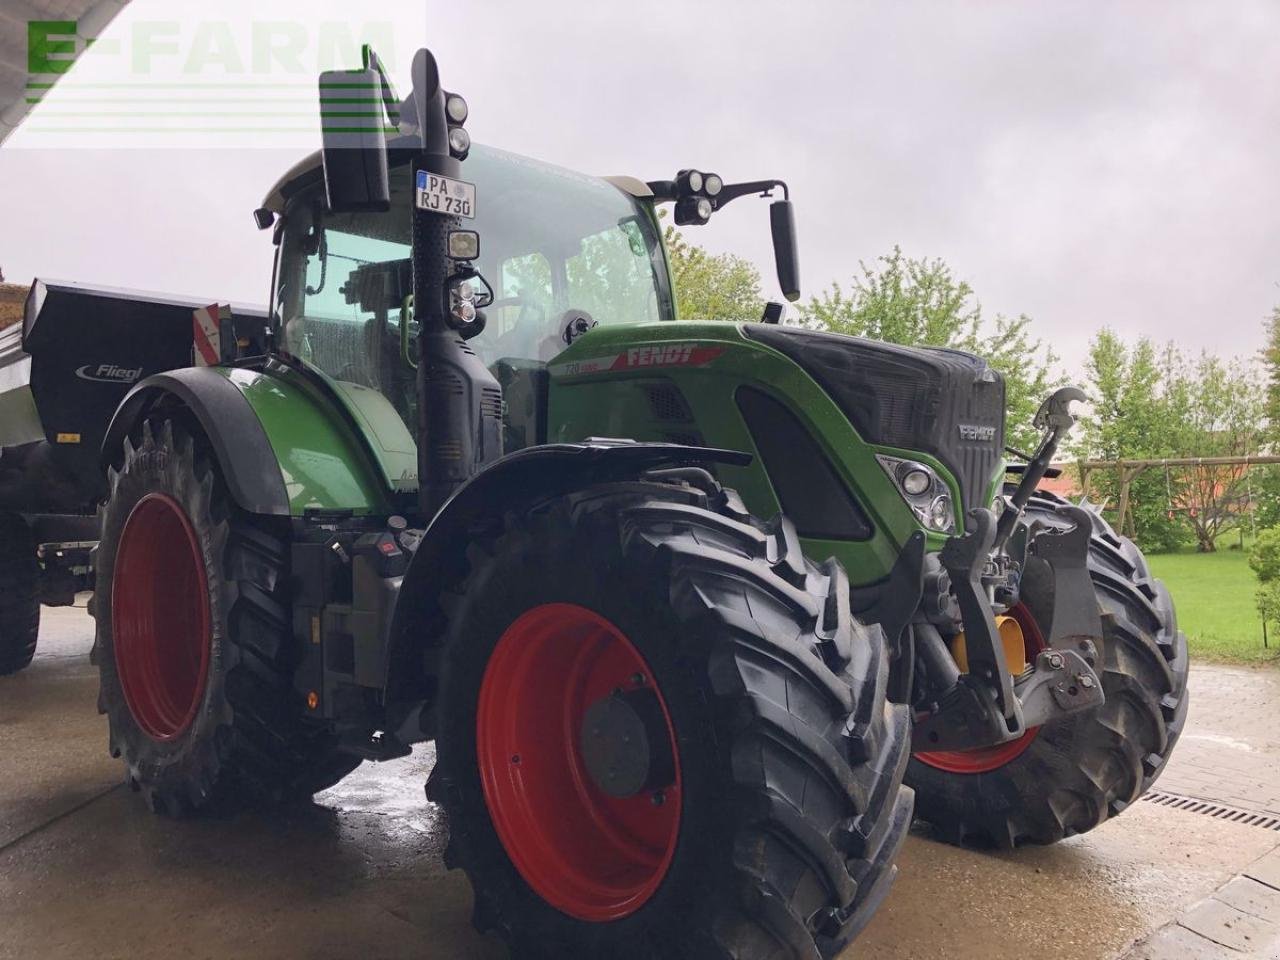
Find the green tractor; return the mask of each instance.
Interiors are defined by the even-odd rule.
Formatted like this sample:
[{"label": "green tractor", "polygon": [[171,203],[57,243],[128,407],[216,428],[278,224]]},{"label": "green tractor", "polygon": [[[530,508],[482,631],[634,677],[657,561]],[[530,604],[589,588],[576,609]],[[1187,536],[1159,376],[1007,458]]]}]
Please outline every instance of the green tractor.
[{"label": "green tractor", "polygon": [[[50,516],[101,502],[95,569],[96,658],[112,748],[154,810],[175,814],[311,796],[367,760],[387,760],[434,739],[438,758],[426,794],[449,814],[448,866],[466,870],[475,893],[475,926],[503,935],[521,957],[833,958],[860,932],[888,891],[913,810],[950,840],[1012,846],[1087,831],[1138,798],[1159,774],[1185,719],[1187,654],[1168,595],[1136,549],[1091,511],[1037,492],[1080,393],[1056,393],[1040,411],[1045,442],[1005,485],[1003,381],[983,360],[953,351],[907,349],[780,325],[777,304],[757,323],[679,323],[656,209],[671,202],[677,225],[700,225],[737,197],[767,196],[782,290],[799,296],[793,208],[780,180],[734,183],[688,168],[671,180],[598,179],[469,143],[466,101],[442,87],[434,58],[421,50],[403,102],[369,50],[362,70],[322,74],[321,105],[373,100],[371,115],[325,122],[324,148],[282,177],[255,216],[277,247],[269,312],[203,308],[167,354],[163,339],[190,305],[37,282],[22,331],[30,366],[23,443],[4,450],[0,503],[15,531],[4,552],[23,557]],[[121,359],[63,357],[69,334],[90,315],[109,331],[113,304],[155,326],[145,341],[115,340]],[[50,573],[23,559],[24,583]]]}]

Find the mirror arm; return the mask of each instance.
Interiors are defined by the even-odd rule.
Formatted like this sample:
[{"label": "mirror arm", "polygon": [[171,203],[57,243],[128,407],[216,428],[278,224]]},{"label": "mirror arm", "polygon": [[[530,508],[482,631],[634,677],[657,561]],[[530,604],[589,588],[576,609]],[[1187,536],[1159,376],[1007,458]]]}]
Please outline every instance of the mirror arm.
[{"label": "mirror arm", "polygon": [[400,111],[401,101],[376,52],[369,43],[361,47],[365,70],[375,70],[379,78],[381,99],[391,126],[399,127],[400,121]]},{"label": "mirror arm", "polygon": [[719,194],[711,199],[714,207],[719,210],[733,200],[746,195],[757,194],[763,198],[772,197],[772,191],[777,188],[782,188],[784,199],[789,200],[789,189],[786,183],[780,180],[762,180],[735,184],[726,184]]}]

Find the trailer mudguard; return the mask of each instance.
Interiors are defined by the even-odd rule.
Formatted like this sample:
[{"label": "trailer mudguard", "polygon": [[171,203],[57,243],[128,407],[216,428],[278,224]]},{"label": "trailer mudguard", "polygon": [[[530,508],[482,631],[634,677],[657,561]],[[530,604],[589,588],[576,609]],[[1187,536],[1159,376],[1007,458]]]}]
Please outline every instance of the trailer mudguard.
[{"label": "trailer mudguard", "polygon": [[671,444],[589,439],[582,443],[552,444],[528,447],[503,457],[469,480],[443,505],[429,525],[403,579],[390,633],[385,694],[389,718],[430,698],[430,667],[426,665],[422,626],[433,616],[439,585],[463,562],[475,528],[488,518],[523,509],[528,504],[597,484],[633,479],[653,469],[717,463],[739,467],[749,464],[752,455],[728,450]]},{"label": "trailer mudguard", "polygon": [[311,510],[340,510],[359,515],[390,512],[387,490],[362,443],[342,420],[288,371],[260,371],[241,368],[192,367],[154,375],[138,383],[125,397],[108,427],[101,454],[106,465],[117,463],[126,434],[158,404],[167,401],[191,411],[210,443],[234,501],[248,513],[299,517]]}]

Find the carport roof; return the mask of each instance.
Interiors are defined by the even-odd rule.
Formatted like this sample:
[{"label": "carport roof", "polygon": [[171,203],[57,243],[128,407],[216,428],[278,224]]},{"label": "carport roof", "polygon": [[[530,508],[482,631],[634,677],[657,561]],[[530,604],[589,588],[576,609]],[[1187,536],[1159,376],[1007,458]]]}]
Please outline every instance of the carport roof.
[{"label": "carport roof", "polygon": [[4,0],[0,10],[0,144],[20,125],[30,108],[27,99],[28,68],[27,57],[28,24],[32,21],[45,20],[77,21],[81,41],[95,38],[127,4],[129,0]]}]

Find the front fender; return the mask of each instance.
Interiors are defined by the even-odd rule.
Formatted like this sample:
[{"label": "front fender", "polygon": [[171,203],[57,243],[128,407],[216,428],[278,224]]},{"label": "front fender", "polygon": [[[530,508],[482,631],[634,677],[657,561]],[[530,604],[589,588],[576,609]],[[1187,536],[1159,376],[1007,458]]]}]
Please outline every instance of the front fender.
[{"label": "front fender", "polygon": [[579,444],[550,444],[525,448],[496,461],[471,479],[446,502],[429,525],[403,579],[391,629],[385,703],[402,704],[429,699],[432,668],[427,663],[426,628],[437,612],[438,590],[464,571],[466,550],[477,528],[511,510],[520,510],[537,501],[600,484],[634,479],[653,469],[714,463],[743,467],[751,461],[751,455],[727,450],[666,444],[590,440]]}]

